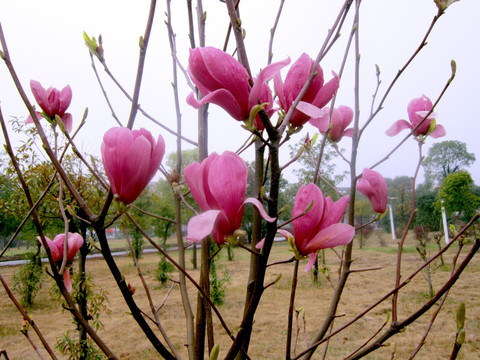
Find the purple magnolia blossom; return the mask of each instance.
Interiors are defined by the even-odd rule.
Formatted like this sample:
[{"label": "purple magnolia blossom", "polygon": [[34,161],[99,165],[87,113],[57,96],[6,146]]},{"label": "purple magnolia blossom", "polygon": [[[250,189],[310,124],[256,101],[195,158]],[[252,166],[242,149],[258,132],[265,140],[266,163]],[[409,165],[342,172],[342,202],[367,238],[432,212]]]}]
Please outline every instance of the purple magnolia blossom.
[{"label": "purple magnolia blossom", "polygon": [[105,172],[109,180],[113,194],[120,200],[126,204],[132,203],[141,193],[153,177],[157,171],[163,158],[165,151],[165,144],[161,134],[156,141],[148,130],[142,129],[133,131],[127,128],[119,127],[113,127],[105,133],[101,147],[102,156]]},{"label": "purple magnolia blossom", "polygon": [[351,137],[353,136],[353,128],[346,128],[353,121],[353,110],[347,106],[342,106],[333,109],[331,118],[329,120],[330,108],[326,107],[322,109],[314,108],[306,103],[303,103],[299,105],[299,109],[303,112],[312,117],[309,121],[310,124],[318,128],[321,133],[323,134],[330,128],[328,135],[329,139],[334,142],[339,142],[344,136]]},{"label": "purple magnolia blossom", "polygon": [[357,186],[357,190],[364,195],[369,199],[375,212],[382,214],[386,211],[388,196],[388,188],[385,180],[381,174],[371,169],[365,168],[362,175],[359,180]]},{"label": "purple magnolia blossom", "polygon": [[[71,131],[73,123],[72,115],[66,112],[71,102],[72,96],[72,92],[69,85],[65,86],[61,91],[50,86],[46,91],[39,82],[31,79],[30,86],[33,94],[38,104],[43,111],[43,113],[37,112],[37,116],[42,117],[40,116],[46,117],[49,122],[54,123],[55,121],[55,116],[58,115],[61,119],[67,132]],[[29,116],[26,121],[26,123],[33,123],[33,118]]]},{"label": "purple magnolia blossom", "polygon": [[[300,57],[291,67],[288,72],[284,83],[279,73],[274,76],[274,85],[280,107],[287,113],[293,102],[296,98],[310,75],[314,62],[307,54],[303,53]],[[333,74],[334,76],[328,83],[324,84],[323,69],[318,65],[316,70],[317,75],[314,77],[301,101],[315,106],[322,109],[332,98],[336,92],[339,86],[339,79],[337,75]],[[310,116],[296,109],[292,115],[290,122],[293,127],[301,126],[310,120]]]},{"label": "purple magnolia blossom", "polygon": [[256,206],[263,218],[271,223],[276,220],[267,215],[260,201],[254,198],[244,199],[246,191],[248,171],[244,161],[235,153],[227,151],[220,155],[213,153],[201,163],[196,162],[189,165],[184,169],[185,177],[193,197],[203,212],[189,220],[188,229],[187,241],[198,242],[212,233],[215,243],[220,244],[225,243],[227,238],[240,228],[245,204],[249,203]]},{"label": "purple magnolia blossom", "polygon": [[[61,233],[56,236],[53,241],[46,237],[45,239],[52,255],[53,260],[57,266],[62,264],[64,253],[65,233]],[[84,241],[81,235],[77,233],[68,233],[67,246],[67,261],[66,265],[67,267],[71,265],[79,249],[83,245]],[[66,268],[63,274],[64,282],[66,287],[69,292],[71,291],[71,282],[69,270]],[[38,238],[39,242],[40,240],[39,236]]]},{"label": "purple magnolia blossom", "polygon": [[[351,242],[355,234],[355,230],[351,225],[340,223],[344,215],[349,199],[347,195],[335,202],[329,197],[325,197],[319,188],[315,184],[311,183],[308,185],[302,185],[296,195],[292,212],[295,246],[300,256],[310,256],[309,262],[304,271],[310,270],[315,260],[318,250],[347,244]],[[278,231],[287,238],[293,235],[282,229]],[[303,214],[309,206],[311,206],[305,214]]]},{"label": "purple magnolia blossom", "polygon": [[442,125],[436,124],[435,118],[436,114],[432,112],[422,123],[422,121],[432,109],[433,105],[430,99],[423,94],[421,97],[413,99],[409,103],[407,109],[409,121],[404,120],[402,119],[395,122],[385,133],[389,136],[394,136],[406,129],[409,129],[413,131],[415,137],[428,135],[434,138],[442,137],[446,135],[445,129]]},{"label": "purple magnolia blossom", "polygon": [[[260,103],[266,103],[264,110],[271,116],[274,111],[273,106],[272,93],[266,82],[272,78],[280,69],[289,63],[289,59],[269,65],[262,70],[251,86],[249,82],[250,77],[243,65],[230,55],[213,47],[201,47],[190,50],[188,73],[193,82],[204,98],[197,100],[192,92],[187,98],[187,103],[196,108],[206,103],[213,103],[221,107],[237,120],[242,121],[249,119],[252,108]],[[263,129],[263,124],[257,118],[255,124],[259,129]]]}]

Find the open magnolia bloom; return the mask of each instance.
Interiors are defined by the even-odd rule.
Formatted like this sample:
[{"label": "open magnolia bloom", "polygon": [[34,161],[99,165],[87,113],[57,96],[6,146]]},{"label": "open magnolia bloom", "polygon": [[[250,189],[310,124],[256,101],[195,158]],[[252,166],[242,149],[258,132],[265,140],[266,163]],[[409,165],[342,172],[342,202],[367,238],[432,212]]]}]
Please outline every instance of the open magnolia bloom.
[{"label": "open magnolia bloom", "polygon": [[[300,57],[290,68],[284,82],[283,82],[279,73],[274,76],[274,85],[280,107],[286,112],[288,111],[308,79],[313,68],[314,62],[307,54],[303,53]],[[311,104],[319,108],[323,108],[332,98],[335,94],[339,86],[339,79],[337,75],[333,74],[334,76],[328,83],[324,84],[323,69],[318,65],[316,69],[316,75],[311,82],[306,92],[301,101]],[[293,113],[289,123],[295,127],[301,126],[310,120],[310,116],[296,109]]]},{"label": "open magnolia bloom", "polygon": [[163,158],[165,151],[165,142],[160,134],[156,142],[150,132],[143,128],[136,130],[120,127],[115,127],[110,129],[105,133],[101,147],[102,158],[105,171],[111,186],[112,191],[116,198],[126,204],[132,203],[141,193],[153,177],[157,171]]},{"label": "open magnolia bloom", "polygon": [[329,197],[325,197],[319,188],[315,184],[311,183],[308,185],[302,185],[296,195],[292,212],[293,235],[283,229],[277,230],[288,239],[298,259],[309,256],[309,261],[304,271],[310,270],[315,261],[318,250],[349,244],[353,239],[355,232],[354,227],[340,222],[344,215],[349,199],[347,195],[335,202]]},{"label": "open magnolia bloom", "polygon": [[192,163],[185,168],[185,177],[193,197],[203,212],[189,220],[187,241],[199,242],[211,233],[216,244],[223,244],[228,240],[235,242],[235,235],[238,231],[242,221],[245,204],[249,203],[255,206],[266,221],[273,222],[275,218],[270,217],[265,211],[260,201],[254,198],[244,199],[246,191],[248,171],[244,161],[235,153],[227,151],[220,155],[213,153],[201,163]]},{"label": "open magnolia bloom", "polygon": [[[213,103],[221,107],[235,119],[241,121],[245,121],[257,114],[250,114],[257,108],[259,104],[263,104],[264,110],[270,115],[274,114],[272,95],[267,83],[280,69],[290,63],[289,59],[266,66],[253,81],[253,87],[249,82],[250,77],[244,66],[229,54],[213,47],[201,47],[190,50],[188,73],[192,81],[204,97],[197,100],[192,92],[187,96],[187,103],[196,108],[206,103]],[[257,118],[254,125],[259,129],[263,129],[263,123]]]},{"label": "open magnolia bloom", "polygon": [[[72,92],[69,85],[65,86],[61,91],[50,86],[46,91],[39,82],[31,79],[30,86],[35,99],[44,113],[37,112],[37,116],[46,118],[51,123],[55,123],[56,115],[60,117],[63,123],[64,128],[68,132],[72,131],[73,122],[72,115],[66,111],[71,102],[72,96]],[[33,123],[33,118],[29,115],[25,123]]]},{"label": "open magnolia bloom", "polygon": [[388,188],[385,180],[381,174],[371,169],[365,168],[362,175],[359,180],[357,186],[357,190],[364,195],[369,199],[375,212],[382,214],[386,211],[388,196]]},{"label": "open magnolia bloom", "polygon": [[[82,245],[83,245],[84,241],[81,235],[77,233],[68,233],[67,246],[67,260],[66,267],[64,270],[63,277],[66,289],[70,292],[72,287],[71,282],[70,275],[68,267],[72,264],[76,254]],[[62,264],[64,253],[65,233],[61,233],[56,236],[53,241],[46,237],[45,239],[52,255],[53,260],[58,267]],[[37,239],[41,242],[40,238]]]},{"label": "open magnolia bloom", "polygon": [[423,96],[411,100],[408,105],[407,110],[409,118],[409,122],[403,119],[397,121],[385,132],[389,136],[394,136],[406,129],[412,130],[415,137],[424,136],[430,136],[434,138],[442,137],[446,135],[445,129],[442,125],[436,124],[436,114],[432,112],[422,123],[422,121],[432,109],[433,105],[430,99],[424,95]]},{"label": "open magnolia bloom", "polygon": [[353,110],[347,106],[341,106],[332,110],[332,115],[330,119],[330,109],[328,106],[321,109],[311,104],[303,102],[300,102],[297,109],[311,117],[309,123],[319,129],[319,130],[323,135],[329,128],[328,137],[331,141],[336,143],[340,141],[344,136],[351,137],[353,136],[353,128],[346,128],[353,121]]}]

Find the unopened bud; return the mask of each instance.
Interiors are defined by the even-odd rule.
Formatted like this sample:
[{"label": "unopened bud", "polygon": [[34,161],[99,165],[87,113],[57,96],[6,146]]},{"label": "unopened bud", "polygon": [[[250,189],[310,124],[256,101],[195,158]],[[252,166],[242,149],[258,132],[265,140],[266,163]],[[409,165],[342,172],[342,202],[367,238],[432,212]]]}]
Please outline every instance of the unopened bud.
[{"label": "unopened bud", "polygon": [[464,328],[465,322],[466,310],[465,303],[462,302],[459,306],[457,310],[456,317],[457,326],[457,330],[458,332],[462,329]]},{"label": "unopened bud", "polygon": [[168,180],[170,184],[174,185],[179,183],[181,178],[180,174],[175,170],[177,169],[173,169],[173,170],[169,176],[168,175]]},{"label": "unopened bud", "polygon": [[215,344],[210,354],[209,360],[216,360],[218,359],[219,351],[219,345],[217,344]]}]

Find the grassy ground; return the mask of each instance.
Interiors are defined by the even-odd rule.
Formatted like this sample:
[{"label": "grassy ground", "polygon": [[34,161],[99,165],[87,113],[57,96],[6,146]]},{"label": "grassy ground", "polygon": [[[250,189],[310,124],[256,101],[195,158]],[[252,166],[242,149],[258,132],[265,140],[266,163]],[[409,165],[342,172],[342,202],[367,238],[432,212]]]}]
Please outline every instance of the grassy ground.
[{"label": "grassy ground", "polygon": [[[480,359],[480,291],[478,286],[480,277],[480,258],[477,254],[465,273],[451,291],[442,311],[438,317],[425,344],[416,359],[449,359],[455,336],[456,327],[455,314],[458,306],[462,301],[467,305],[466,342],[460,353],[459,359]],[[355,245],[353,269],[382,268],[374,271],[359,271],[351,274],[340,303],[334,328],[340,327],[381,297],[393,287],[396,264],[396,245],[390,240],[386,247],[380,247],[377,239],[373,236],[361,250]],[[249,353],[252,359],[284,359],[286,319],[287,315],[293,265],[289,263],[269,267],[267,274],[267,283],[282,275],[280,281],[266,290],[255,318],[255,328]],[[87,267],[96,284],[108,292],[110,315],[101,315],[104,326],[99,332],[113,351],[122,359],[158,359],[151,346],[143,337],[138,326],[133,322],[103,259],[88,260]],[[324,277],[319,284],[312,284],[311,274],[303,271],[306,262],[301,262],[295,309],[304,308],[305,322],[299,317],[297,351],[301,351],[319,328],[327,311],[333,291],[332,285]],[[162,325],[185,359],[185,325],[178,286],[173,284],[173,290],[169,293],[170,285],[163,287],[155,279],[155,269],[160,258],[158,254],[147,254],[141,260],[141,266],[156,305],[163,303],[160,313]],[[235,249],[234,261],[227,261],[225,249],[220,255],[220,275],[228,274],[225,304],[218,308],[231,331],[235,332],[243,309],[249,254],[241,249]],[[328,348],[327,359],[342,359],[375,334],[387,320],[391,307],[390,299],[373,310],[355,324],[331,340]],[[21,317],[4,292],[0,296],[0,350],[6,349],[10,359],[35,359],[35,354],[25,338],[19,331],[22,323]],[[51,298],[49,292],[52,280],[46,279],[35,305],[29,312],[51,344],[68,329],[75,331],[68,313],[62,310],[60,304]],[[371,359],[390,359],[394,350],[396,359],[407,359],[419,343],[432,315],[432,310],[405,331],[389,340],[389,344],[366,358]],[[419,275],[405,288],[401,290],[399,298],[399,320],[403,319],[420,307],[427,299],[428,288],[424,276]],[[121,256],[116,262],[129,283],[136,287],[135,300],[147,313],[149,308],[143,288],[130,258]],[[410,241],[405,252],[402,270],[403,280],[422,263],[414,249],[414,242]],[[432,268],[433,288],[438,289],[449,274],[450,268],[436,263]],[[215,318],[216,343],[220,344],[222,359],[231,343]],[[276,243],[271,258],[272,262],[288,259],[291,255],[285,243]],[[326,251],[326,258],[330,276],[334,283],[337,276],[338,256],[332,251]],[[0,268],[1,273],[11,286],[13,275],[18,267]],[[198,272],[191,267],[189,252],[186,266],[197,280]],[[444,256],[446,262],[450,263],[457,245]],[[191,303],[195,306],[196,294],[193,287],[189,286]],[[321,359],[324,348],[320,348],[314,359]],[[41,345],[31,329],[31,335],[37,345]]]}]

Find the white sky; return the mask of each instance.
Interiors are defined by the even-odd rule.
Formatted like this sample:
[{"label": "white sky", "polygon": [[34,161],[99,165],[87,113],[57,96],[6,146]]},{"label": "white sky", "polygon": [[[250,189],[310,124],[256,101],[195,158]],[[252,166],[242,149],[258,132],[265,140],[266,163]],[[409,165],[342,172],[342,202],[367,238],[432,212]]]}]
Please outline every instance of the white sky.
[{"label": "white sky", "polygon": [[[73,91],[73,99],[69,110],[74,115],[74,128],[82,116],[85,107],[90,108],[87,123],[76,142],[83,151],[98,154],[104,131],[116,124],[111,116],[92,71],[88,51],[83,42],[82,32],[86,31],[91,36],[102,34],[107,62],[111,70],[129,92],[133,93],[138,57],[138,38],[143,34],[150,1],[104,0],[100,1],[30,0],[4,1],[0,3],[0,20],[7,39],[12,60],[30,99],[34,103],[29,86],[29,79],[39,80],[45,87],[52,85],[60,89],[68,83]],[[402,139],[402,135],[392,138],[386,136],[385,131],[396,120],[407,117],[406,107],[410,100],[424,94],[436,100],[450,75],[450,59],[456,59],[457,76],[436,110],[438,122],[446,128],[447,136],[439,139],[428,139],[424,149],[425,155],[434,141],[459,140],[467,143],[468,150],[476,154],[478,161],[470,170],[476,183],[480,185],[480,122],[475,116],[480,97],[478,87],[480,80],[480,33],[477,28],[480,18],[480,2],[476,0],[461,0],[450,7],[434,28],[427,45],[397,84],[371,127],[367,130],[360,146],[359,171],[377,162]],[[381,96],[397,72],[418,46],[437,10],[433,0],[364,0],[360,19],[361,51],[361,118],[363,122],[369,115],[372,96],[376,84],[375,64],[380,65],[382,84],[380,90]],[[311,0],[286,0],[274,45],[274,62],[289,56],[294,62],[303,51],[314,59],[343,1]],[[176,121],[171,87],[172,65],[165,23],[165,2],[159,1],[148,52],[140,103],[146,111],[169,127],[174,128]],[[267,64],[268,43],[279,0],[241,0],[241,12],[250,64],[254,75]],[[236,150],[245,140],[248,134],[220,108],[210,106],[209,151]],[[417,142],[410,140],[395,155],[377,169],[386,177],[412,176],[418,160]],[[222,47],[228,20],[224,3],[212,0],[203,2],[207,14],[207,45]],[[17,94],[3,62],[0,67],[0,100],[4,117],[25,116],[27,112]],[[186,66],[189,46],[185,1],[174,1],[172,22],[177,36],[177,49],[180,60]],[[338,72],[351,22],[350,16],[338,42],[321,64],[328,82],[332,70]],[[189,92],[180,74],[183,135],[196,140],[196,112],[183,101]],[[130,111],[129,103],[112,84],[98,63],[96,64],[118,115],[125,124]],[[348,67],[341,82],[336,105],[353,106],[353,62],[350,56]],[[176,139],[138,114],[136,127],[145,127],[155,134],[162,133],[167,144],[167,153],[175,150]],[[312,135],[315,129],[308,125],[293,141],[298,142],[309,130]],[[253,157],[253,149],[243,156],[248,160]],[[339,145],[348,149],[348,139],[344,139]],[[286,147],[281,161],[289,160]],[[295,179],[287,174],[290,181]]]}]

